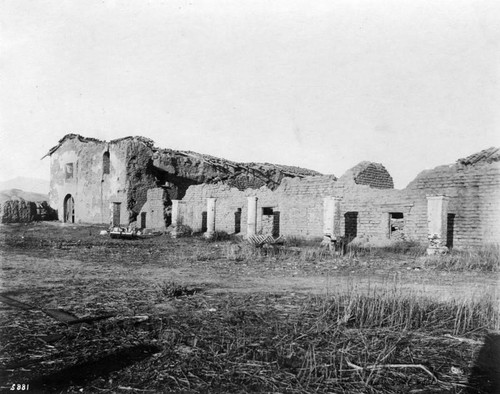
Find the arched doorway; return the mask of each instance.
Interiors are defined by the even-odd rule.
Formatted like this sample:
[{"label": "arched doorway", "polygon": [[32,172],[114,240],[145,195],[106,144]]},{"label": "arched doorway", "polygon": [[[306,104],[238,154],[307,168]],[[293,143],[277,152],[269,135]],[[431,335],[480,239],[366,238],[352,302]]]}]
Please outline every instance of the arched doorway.
[{"label": "arched doorway", "polygon": [[64,203],[64,220],[62,220],[66,223],[74,223],[75,216],[74,213],[74,201],[73,197],[69,194],[65,196]]}]

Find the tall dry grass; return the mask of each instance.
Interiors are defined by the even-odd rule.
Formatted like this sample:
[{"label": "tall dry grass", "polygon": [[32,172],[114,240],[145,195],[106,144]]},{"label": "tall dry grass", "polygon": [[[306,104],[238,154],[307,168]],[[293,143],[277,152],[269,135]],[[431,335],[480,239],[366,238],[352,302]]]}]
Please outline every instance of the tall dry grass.
[{"label": "tall dry grass", "polygon": [[493,272],[500,272],[500,244],[489,244],[478,247],[463,249],[453,249],[449,254],[438,256],[426,256],[421,259],[422,264],[428,267],[443,270],[463,271],[470,270]]},{"label": "tall dry grass", "polygon": [[[499,315],[492,297],[474,300],[452,300],[439,302],[409,293],[397,285],[390,289],[364,292],[355,287],[337,294],[294,296],[263,294],[234,295],[222,294],[215,298],[192,300],[194,313],[187,309],[183,310],[182,327],[167,325],[160,334],[160,341],[168,344],[169,352],[163,356],[163,363],[175,360],[174,367],[168,370],[170,387],[179,390],[194,389],[202,391],[208,388],[228,392],[244,387],[247,392],[290,392],[399,393],[417,389],[421,392],[459,392],[467,383],[466,376],[473,354],[471,350],[487,331],[500,329]],[[205,305],[211,312],[199,313],[200,305]],[[451,372],[453,367],[462,371],[459,376]],[[190,376],[189,382],[183,379],[184,374]]]}]

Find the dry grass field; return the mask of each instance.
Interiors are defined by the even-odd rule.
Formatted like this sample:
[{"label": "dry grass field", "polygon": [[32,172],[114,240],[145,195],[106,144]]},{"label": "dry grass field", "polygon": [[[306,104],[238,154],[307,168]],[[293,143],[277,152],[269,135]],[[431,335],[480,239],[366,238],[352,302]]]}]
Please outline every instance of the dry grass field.
[{"label": "dry grass field", "polygon": [[498,248],[457,253],[439,258],[427,258],[419,245],[402,244],[390,249],[348,249],[346,256],[335,256],[312,241],[290,240],[280,249],[257,249],[242,241],[220,234],[213,242],[194,236],[175,240],[163,235],[131,240],[112,239],[98,234],[103,227],[49,223],[0,226],[1,269],[0,322],[0,386],[3,391],[116,393],[433,393],[491,393],[495,384],[495,356],[498,363],[498,341],[492,335],[481,351],[487,334],[500,330],[498,276],[500,263]]}]

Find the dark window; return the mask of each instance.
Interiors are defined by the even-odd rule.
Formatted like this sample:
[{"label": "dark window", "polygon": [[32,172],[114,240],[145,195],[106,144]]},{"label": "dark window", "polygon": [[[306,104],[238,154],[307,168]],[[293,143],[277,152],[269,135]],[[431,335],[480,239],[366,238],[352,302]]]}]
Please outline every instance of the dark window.
[{"label": "dark window", "polygon": [[263,207],[262,210],[262,214],[266,216],[270,216],[273,215],[273,208],[271,207]]},{"label": "dark window", "polygon": [[141,212],[141,229],[145,229],[146,227],[146,217],[147,213],[145,212]]},{"label": "dark window", "polygon": [[71,179],[73,178],[73,174],[74,168],[73,163],[67,163],[65,166],[65,179]]},{"label": "dark window", "polygon": [[234,212],[235,218],[235,234],[237,234],[241,232],[241,215],[242,209],[240,208],[239,207],[235,213]]},{"label": "dark window", "polygon": [[104,152],[103,157],[103,174],[110,174],[110,156],[109,152]]}]

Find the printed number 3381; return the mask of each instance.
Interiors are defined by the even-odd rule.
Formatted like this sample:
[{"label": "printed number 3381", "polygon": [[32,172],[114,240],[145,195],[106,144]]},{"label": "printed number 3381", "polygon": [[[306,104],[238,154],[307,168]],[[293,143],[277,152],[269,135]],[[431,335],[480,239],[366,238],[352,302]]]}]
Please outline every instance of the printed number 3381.
[{"label": "printed number 3381", "polygon": [[11,388],[9,389],[12,391],[28,391],[29,389],[29,384],[12,384]]}]

